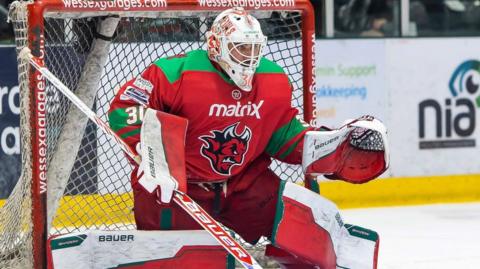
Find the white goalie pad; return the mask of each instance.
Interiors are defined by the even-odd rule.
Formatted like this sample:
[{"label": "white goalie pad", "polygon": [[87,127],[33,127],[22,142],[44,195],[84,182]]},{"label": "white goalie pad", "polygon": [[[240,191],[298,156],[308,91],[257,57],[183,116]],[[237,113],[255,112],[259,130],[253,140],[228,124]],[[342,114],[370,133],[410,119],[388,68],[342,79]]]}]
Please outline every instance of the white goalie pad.
[{"label": "white goalie pad", "polygon": [[201,264],[206,268],[225,268],[227,257],[227,253],[219,243],[205,231],[199,230],[177,231],[105,231],[91,230],[86,232],[73,233],[55,237],[49,240],[49,268],[58,269],[93,269],[116,268],[196,268]]},{"label": "white goalie pad", "polygon": [[283,211],[277,213],[277,220],[274,241],[275,246],[292,254],[297,259],[287,262],[296,265],[304,264],[315,265],[321,268],[375,269],[377,265],[379,238],[377,232],[360,227],[344,223],[335,204],[327,199],[305,188],[290,182],[286,182],[279,202]]},{"label": "white goalie pad", "polygon": [[[355,120],[348,120],[341,128],[327,131],[310,131],[305,134],[302,164],[305,173],[310,174],[324,174],[328,175],[345,173],[344,169],[347,165],[351,169],[355,169],[355,165],[364,169],[366,165],[363,161],[367,152],[376,153],[374,165],[382,167],[382,172],[389,166],[389,151],[386,128],[382,122],[370,116],[365,116]],[[367,174],[360,176],[360,181],[355,183],[361,183],[364,179],[374,177]],[[345,172],[354,178],[348,179],[355,182],[357,174],[353,173]],[[365,154],[351,154],[354,152],[362,152]],[[383,153],[379,158],[377,153]],[[374,168],[375,172],[381,168]],[[358,165],[354,162],[359,161]],[[354,160],[357,156],[358,160]]]},{"label": "white goalie pad", "polygon": [[162,203],[169,203],[175,190],[186,191],[185,152],[185,137],[187,126],[187,120],[173,115],[147,108],[143,120],[141,131],[141,140],[142,164],[141,166],[144,170],[144,176],[139,179],[139,182],[147,191],[152,192],[160,186],[160,199]]},{"label": "white goalie pad", "polygon": [[339,268],[372,269],[376,269],[378,261],[379,237],[377,233],[371,230],[360,227],[355,225],[345,224],[344,227],[348,233],[344,233],[341,238],[337,250],[337,264]]}]

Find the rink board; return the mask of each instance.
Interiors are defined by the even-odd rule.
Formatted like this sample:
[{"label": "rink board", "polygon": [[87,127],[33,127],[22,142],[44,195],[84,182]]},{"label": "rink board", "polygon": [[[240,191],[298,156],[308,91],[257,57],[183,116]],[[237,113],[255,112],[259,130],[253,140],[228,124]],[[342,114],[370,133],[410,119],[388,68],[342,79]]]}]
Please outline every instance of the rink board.
[{"label": "rink board", "polygon": [[356,208],[386,206],[427,204],[434,203],[456,203],[463,202],[480,201],[480,174],[474,174],[472,175],[459,175],[441,176],[423,177],[393,178],[374,180],[368,183],[359,185],[346,183],[339,181],[329,181],[320,183],[320,193],[335,202],[341,208]]},{"label": "rink board", "polygon": [[[480,174],[475,175],[461,175],[426,177],[398,178],[391,178],[383,180],[375,180],[365,184],[359,185],[351,184],[339,181],[322,181],[320,184],[320,191],[322,195],[333,201],[341,208],[355,208],[385,206],[460,202],[480,201]],[[68,222],[72,226],[86,225],[85,223],[98,225],[107,224],[113,218],[99,218],[99,216],[106,215],[110,216],[116,215],[115,221],[119,223],[134,223],[132,211],[119,213],[118,208],[115,207],[115,197],[111,197],[112,204],[105,204],[101,207],[96,207],[89,211],[83,211],[81,217],[77,214],[68,215],[63,214],[55,219],[54,223],[60,223],[65,226]],[[72,212],[67,209],[86,199],[96,199],[98,195],[74,195],[62,200],[61,205],[63,212]],[[118,195],[117,199],[124,200],[126,195],[130,195],[130,193],[126,193]],[[5,200],[0,200],[0,206],[3,206]],[[93,222],[91,223],[86,222],[87,219]]]}]

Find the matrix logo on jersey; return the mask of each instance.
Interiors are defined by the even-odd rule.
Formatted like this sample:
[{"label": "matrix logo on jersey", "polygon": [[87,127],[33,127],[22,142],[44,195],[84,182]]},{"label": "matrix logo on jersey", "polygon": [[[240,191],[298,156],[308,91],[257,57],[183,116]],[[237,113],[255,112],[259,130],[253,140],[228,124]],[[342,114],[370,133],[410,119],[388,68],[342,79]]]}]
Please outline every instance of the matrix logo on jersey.
[{"label": "matrix logo on jersey", "polygon": [[[449,83],[449,90],[452,96],[443,100],[427,99],[419,103],[419,136],[420,140],[419,145],[419,149],[444,148],[469,147],[475,147],[477,141],[472,137],[476,127],[476,107],[480,107],[480,97],[479,93],[480,81],[480,61],[474,60],[467,60],[458,66],[451,76]],[[428,136],[434,134],[436,138],[428,138]]]},{"label": "matrix logo on jersey", "polygon": [[237,105],[214,104],[211,105],[209,111],[209,116],[213,116],[236,117],[251,116],[255,117],[259,120],[261,118],[260,113],[260,109],[265,101],[261,99],[258,104],[253,103],[249,101],[247,104],[243,105],[238,100],[236,104]]},{"label": "matrix logo on jersey", "polygon": [[200,150],[201,155],[209,160],[212,170],[221,175],[231,175],[231,170],[234,166],[242,164],[252,136],[251,130],[246,125],[242,133],[238,134],[238,129],[239,121],[227,127],[221,131],[217,130],[211,131],[212,136],[206,135],[198,138],[204,142]]}]

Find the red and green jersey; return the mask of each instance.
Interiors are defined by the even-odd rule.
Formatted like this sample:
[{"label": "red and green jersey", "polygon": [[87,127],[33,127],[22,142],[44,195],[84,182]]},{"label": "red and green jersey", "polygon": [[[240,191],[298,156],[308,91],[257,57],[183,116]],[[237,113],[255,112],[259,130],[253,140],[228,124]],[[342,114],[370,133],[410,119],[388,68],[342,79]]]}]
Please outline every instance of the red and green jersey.
[{"label": "red and green jersey", "polygon": [[189,122],[186,138],[186,158],[187,178],[191,182],[222,181],[241,172],[250,163],[262,154],[266,153],[275,158],[292,163],[300,163],[299,146],[306,129],[296,118],[297,110],[291,107],[291,86],[287,76],[278,65],[264,58],[262,59],[253,79],[253,90],[247,93],[241,90],[222,72],[213,65],[205,51],[196,50],[183,55],[159,59],[146,69],[141,75],[122,86],[112,103],[109,113],[109,120],[111,128],[134,148],[139,141],[141,124],[143,114],[142,103],[147,104],[149,107],[186,118]]}]

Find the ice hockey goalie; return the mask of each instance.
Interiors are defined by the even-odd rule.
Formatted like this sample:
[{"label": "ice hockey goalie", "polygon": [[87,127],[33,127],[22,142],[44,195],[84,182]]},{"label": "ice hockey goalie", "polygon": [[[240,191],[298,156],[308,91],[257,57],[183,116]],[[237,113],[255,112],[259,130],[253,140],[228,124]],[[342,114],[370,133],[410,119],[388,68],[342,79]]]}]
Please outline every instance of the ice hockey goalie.
[{"label": "ice hockey goalie", "polygon": [[206,36],[207,50],[194,50],[183,55],[155,60],[142,74],[123,85],[112,102],[109,112],[109,121],[111,128],[142,155],[141,145],[142,120],[145,107],[182,117],[189,121],[185,136],[177,139],[185,139],[185,178],[175,178],[166,183],[145,182],[142,165],[136,167],[131,176],[131,182],[134,193],[135,221],[139,230],[193,230],[201,228],[171,200],[173,190],[178,189],[186,192],[219,221],[239,234],[248,242],[256,243],[262,235],[268,237],[273,244],[267,248],[267,254],[274,258],[285,268],[375,268],[378,248],[378,236],[375,232],[358,227],[344,224],[335,205],[318,194],[298,185],[282,180],[268,168],[272,158],[291,164],[303,164],[307,174],[325,174],[330,177],[355,183],[363,183],[380,175],[388,166],[388,151],[385,128],[381,122],[369,116],[347,122],[342,128],[335,130],[306,126],[296,119],[297,110],[291,107],[292,90],[288,77],[277,64],[263,57],[262,51],[267,41],[257,20],[240,7],[223,11],[217,16]]}]

